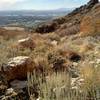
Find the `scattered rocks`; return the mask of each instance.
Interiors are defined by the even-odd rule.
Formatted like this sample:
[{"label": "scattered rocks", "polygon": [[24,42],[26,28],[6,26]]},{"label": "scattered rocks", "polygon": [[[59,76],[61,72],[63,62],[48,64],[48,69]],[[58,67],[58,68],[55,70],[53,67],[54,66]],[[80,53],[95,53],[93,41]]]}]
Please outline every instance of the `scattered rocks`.
[{"label": "scattered rocks", "polygon": [[23,90],[17,91],[12,88],[8,88],[4,96],[3,94],[0,98],[0,100],[29,100],[29,96],[27,91],[25,90]]},{"label": "scattered rocks", "polygon": [[[60,51],[59,49],[57,53],[53,52],[53,54],[52,55],[46,55],[46,57],[48,56],[48,59],[47,58],[42,60],[40,59],[34,59],[34,63],[29,57],[25,56],[20,56],[9,59],[10,60],[6,63],[2,65],[2,70],[0,73],[0,99],[3,100],[15,100],[13,99],[22,100],[28,100],[29,98],[27,87],[27,82],[26,80],[27,76],[27,72],[33,72],[34,68],[37,74],[41,76],[40,74],[44,72],[43,77],[43,78],[48,74],[47,71],[50,72],[51,75],[52,71],[51,69],[56,72],[61,72],[65,71],[69,72],[70,78],[72,78],[71,83],[71,87],[68,87],[76,90],[81,90],[82,83],[83,85],[84,83],[84,79],[82,78],[80,78],[80,74],[78,69],[76,69],[79,63],[78,63],[82,58],[80,54],[71,50],[64,50],[60,47],[61,49]],[[87,5],[81,7],[75,10],[72,14],[73,15],[77,14],[79,15],[74,16],[75,18],[76,19],[72,20],[74,18],[72,17],[67,17],[70,16],[72,15],[70,14],[65,18],[56,21],[58,21],[56,24],[55,21],[45,25],[38,27],[37,31],[41,33],[46,33],[51,32],[56,30],[56,29],[59,25],[57,24],[62,24],[66,21],[67,22],[68,20],[74,21],[74,22],[73,23],[69,21],[70,24],[66,24],[63,26],[61,27],[65,29],[70,27],[70,29],[66,31],[71,32],[70,34],[74,33],[72,31],[76,32],[75,33],[79,31],[79,29],[76,29],[79,25],[82,18],[83,17],[84,17],[81,23],[81,35],[91,35],[91,37],[94,35],[100,33],[100,22],[99,18],[100,12],[100,4],[97,4],[95,7],[94,5],[99,2],[97,1],[99,0],[91,0],[88,4],[88,6]],[[18,41],[18,45],[22,48],[28,48],[32,50],[34,49],[36,45],[32,38],[25,38],[27,39],[22,39]],[[91,50],[93,51],[93,45],[89,44],[84,44],[86,45],[82,45],[82,49],[81,52],[85,52]],[[63,84],[62,86],[53,89],[53,92],[59,91],[61,94],[63,90],[64,91],[67,86]],[[32,86],[28,88],[37,96],[35,97],[39,97],[39,95],[37,91],[36,86]],[[97,67],[99,67],[100,61],[99,57],[98,59],[94,60],[91,61],[90,64],[94,64]],[[58,41],[56,41],[56,36],[55,39],[49,39],[51,40],[50,43],[55,47],[59,45],[60,46],[58,43]],[[94,6],[92,10],[85,17],[82,15],[86,14],[83,12],[88,12],[88,8],[89,6],[89,9],[93,7],[92,6]],[[5,75],[4,76],[4,78],[9,84],[9,85],[5,82],[1,81],[1,74]],[[68,38],[62,38],[61,42],[62,41],[63,42]],[[44,38],[40,37],[36,40],[41,39],[42,42]],[[91,38],[90,37],[89,41],[91,40],[94,44],[94,40]],[[76,37],[72,38],[72,41],[77,38]],[[46,67],[50,65],[50,70]],[[98,56],[99,52],[99,47],[97,53]],[[95,38],[95,43],[98,42]],[[40,98],[36,99],[38,100],[42,99]],[[75,28],[74,25],[77,25]],[[39,43],[38,43],[38,44],[42,45]],[[63,79],[62,83],[64,81]],[[46,80],[41,80],[44,81]],[[45,70],[46,68],[46,72]]]},{"label": "scattered rocks", "polygon": [[0,100],[28,100],[29,98],[27,87],[27,81],[23,81],[15,80],[11,82],[10,82],[8,87],[8,85],[4,85],[4,83],[1,84],[0,82]]},{"label": "scattered rocks", "polygon": [[70,75],[72,78],[76,78],[79,77],[80,73],[79,73],[78,69],[74,68],[77,66],[70,66],[69,68],[68,66],[68,71]]},{"label": "scattered rocks", "polygon": [[72,78],[71,83],[72,89],[80,89],[81,85],[84,84],[84,79],[79,77],[77,78]]}]

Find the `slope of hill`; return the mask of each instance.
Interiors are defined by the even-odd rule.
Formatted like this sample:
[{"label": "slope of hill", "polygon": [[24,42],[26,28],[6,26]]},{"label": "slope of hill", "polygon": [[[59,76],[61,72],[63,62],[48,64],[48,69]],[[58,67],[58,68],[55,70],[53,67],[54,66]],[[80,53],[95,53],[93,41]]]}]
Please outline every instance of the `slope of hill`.
[{"label": "slope of hill", "polygon": [[[87,4],[78,8],[77,8],[73,11],[67,15],[63,17],[57,18],[59,19],[54,19],[53,21],[45,23],[45,24],[38,26],[35,30],[36,32],[41,33],[46,33],[53,32],[55,31],[56,33],[61,35],[61,36],[73,34],[78,33],[80,30],[80,24],[83,18],[86,14],[90,13],[94,6],[98,3],[100,2],[97,0],[90,0]],[[99,9],[99,6],[98,7]]]},{"label": "slope of hill", "polygon": [[100,35],[100,3],[99,3],[93,7],[94,8],[90,10],[92,11],[88,13],[82,20],[80,27],[80,34],[81,36],[94,35],[92,36],[96,35]]},{"label": "slope of hill", "polygon": [[24,36],[22,35],[27,36],[28,36],[29,32],[24,31],[26,30],[22,30],[19,28],[20,29],[17,28],[16,30],[16,26],[14,29],[14,27],[8,28],[10,27],[6,28],[8,27],[4,28],[0,28],[0,38],[1,36],[6,39],[10,39],[18,36]]},{"label": "slope of hill", "polygon": [[91,0],[88,4],[79,8],[78,8],[71,13],[63,17],[54,20],[50,22],[38,27],[36,31],[40,32],[41,34],[32,32],[29,34],[25,31],[11,30],[7,30],[8,26],[6,29],[0,28],[0,100],[100,100],[100,3],[98,3],[98,0]]}]

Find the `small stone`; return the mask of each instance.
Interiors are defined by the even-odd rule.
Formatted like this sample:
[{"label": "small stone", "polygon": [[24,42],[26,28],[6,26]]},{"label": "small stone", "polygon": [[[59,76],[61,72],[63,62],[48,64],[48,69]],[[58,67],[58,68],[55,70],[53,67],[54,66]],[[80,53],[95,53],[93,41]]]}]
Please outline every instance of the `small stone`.
[{"label": "small stone", "polygon": [[12,88],[17,89],[23,89],[27,87],[27,81],[23,81],[15,80],[10,83],[10,84]]},{"label": "small stone", "polygon": [[0,95],[3,95],[5,92],[7,88],[7,86],[5,85],[0,85]]},{"label": "small stone", "polygon": [[74,66],[78,66],[78,63],[74,62],[73,63]]},{"label": "small stone", "polygon": [[10,88],[6,90],[6,95],[10,95],[13,94],[14,90],[13,88]]},{"label": "small stone", "polygon": [[100,59],[97,59],[96,63],[99,64],[100,64]]},{"label": "small stone", "polygon": [[50,43],[54,46],[57,46],[58,42],[55,40]]},{"label": "small stone", "polygon": [[72,89],[78,90],[78,88],[79,87],[76,86],[72,87]]}]

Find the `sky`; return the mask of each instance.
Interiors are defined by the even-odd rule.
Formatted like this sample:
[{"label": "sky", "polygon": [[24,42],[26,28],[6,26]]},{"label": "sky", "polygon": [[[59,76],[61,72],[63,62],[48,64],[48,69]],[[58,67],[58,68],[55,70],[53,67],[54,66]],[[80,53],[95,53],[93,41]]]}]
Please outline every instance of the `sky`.
[{"label": "sky", "polygon": [[48,10],[52,9],[65,8],[71,8],[78,7],[82,5],[87,3],[89,0],[0,0],[0,10],[33,10],[31,9],[38,10]]}]

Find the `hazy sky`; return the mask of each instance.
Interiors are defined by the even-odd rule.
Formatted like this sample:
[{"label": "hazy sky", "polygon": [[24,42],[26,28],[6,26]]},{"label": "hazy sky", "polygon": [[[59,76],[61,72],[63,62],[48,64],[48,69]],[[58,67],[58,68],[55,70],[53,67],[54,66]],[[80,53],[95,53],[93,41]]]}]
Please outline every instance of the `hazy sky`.
[{"label": "hazy sky", "polygon": [[90,0],[0,0],[0,10],[15,10],[30,9],[42,10],[45,9],[43,10],[51,9],[66,8],[77,7],[84,4],[88,2]]}]

